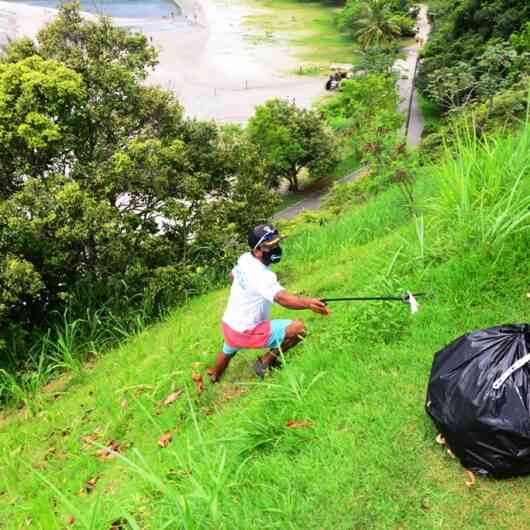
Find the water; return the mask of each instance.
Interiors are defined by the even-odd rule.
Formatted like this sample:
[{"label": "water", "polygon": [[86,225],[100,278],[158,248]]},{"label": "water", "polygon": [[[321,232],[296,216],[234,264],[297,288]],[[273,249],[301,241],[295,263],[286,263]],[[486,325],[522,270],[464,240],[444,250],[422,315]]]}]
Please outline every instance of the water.
[{"label": "water", "polygon": [[[175,17],[180,15],[180,9],[176,3],[171,0],[81,0],[81,9],[92,13],[101,14],[113,17],[136,18],[153,18],[172,17],[172,12]],[[47,8],[57,8],[63,3],[59,0],[11,0],[12,3],[20,3]]]}]

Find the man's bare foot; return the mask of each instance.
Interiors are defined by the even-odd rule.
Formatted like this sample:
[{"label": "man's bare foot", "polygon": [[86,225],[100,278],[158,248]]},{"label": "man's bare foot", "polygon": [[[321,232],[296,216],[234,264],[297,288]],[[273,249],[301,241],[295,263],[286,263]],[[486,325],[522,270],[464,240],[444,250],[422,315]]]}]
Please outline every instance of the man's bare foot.
[{"label": "man's bare foot", "polygon": [[207,374],[211,382],[214,383],[214,384],[218,382],[218,378],[214,370],[215,369],[210,368],[208,369],[207,370]]}]

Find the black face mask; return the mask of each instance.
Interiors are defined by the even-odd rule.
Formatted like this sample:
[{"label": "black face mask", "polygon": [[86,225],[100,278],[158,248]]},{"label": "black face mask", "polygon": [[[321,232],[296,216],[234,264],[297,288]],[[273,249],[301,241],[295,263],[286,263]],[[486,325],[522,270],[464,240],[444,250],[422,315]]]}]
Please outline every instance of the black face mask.
[{"label": "black face mask", "polygon": [[275,264],[279,262],[280,262],[282,254],[282,249],[280,246],[276,246],[268,252],[264,252],[262,260],[265,265],[268,266],[271,264]]}]

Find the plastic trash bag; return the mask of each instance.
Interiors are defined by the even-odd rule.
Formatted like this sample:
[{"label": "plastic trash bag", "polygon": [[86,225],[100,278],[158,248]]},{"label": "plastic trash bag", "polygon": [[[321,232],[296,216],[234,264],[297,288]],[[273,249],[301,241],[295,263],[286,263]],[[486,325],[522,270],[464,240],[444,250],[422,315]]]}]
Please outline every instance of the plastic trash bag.
[{"label": "plastic trash bag", "polygon": [[472,332],[457,339],[437,353],[434,358],[426,397],[426,410],[445,439],[447,445],[460,460],[464,467],[476,473],[499,478],[530,474],[530,324],[510,324]]}]

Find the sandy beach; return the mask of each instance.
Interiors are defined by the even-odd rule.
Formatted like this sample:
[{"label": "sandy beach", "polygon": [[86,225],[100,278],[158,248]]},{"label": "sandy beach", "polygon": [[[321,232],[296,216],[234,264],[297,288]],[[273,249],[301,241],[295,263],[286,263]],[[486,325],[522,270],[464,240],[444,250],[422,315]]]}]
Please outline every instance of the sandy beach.
[{"label": "sandy beach", "polygon": [[[253,41],[249,29],[244,26],[244,18],[256,11],[236,0],[178,0],[183,16],[152,18],[115,18],[114,22],[121,26],[130,26],[143,32],[160,51],[159,64],[149,77],[149,82],[174,91],[186,110],[187,115],[203,119],[215,119],[222,122],[236,122],[243,123],[253,114],[255,106],[273,97],[287,98],[306,108],[318,97],[324,93],[324,79],[320,77],[295,76],[284,73],[298,66],[288,47],[276,43]],[[39,29],[51,20],[57,11],[53,9],[0,1],[0,42],[24,36],[34,38]]]}]

